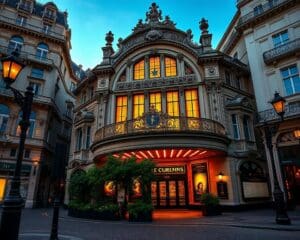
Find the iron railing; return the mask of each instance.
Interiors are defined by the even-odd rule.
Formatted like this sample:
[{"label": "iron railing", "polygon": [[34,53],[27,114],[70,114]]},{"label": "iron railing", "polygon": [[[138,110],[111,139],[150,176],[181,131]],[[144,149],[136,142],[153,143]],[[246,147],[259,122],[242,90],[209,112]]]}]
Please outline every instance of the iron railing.
[{"label": "iron railing", "polygon": [[300,50],[300,38],[298,38],[296,39],[288,42],[270,50],[263,53],[264,62],[267,64],[271,63],[274,61],[286,56],[288,56],[295,53]]},{"label": "iron railing", "polygon": [[239,27],[247,23],[264,14],[270,10],[275,8],[288,2],[293,0],[274,0],[276,1],[272,1],[265,4],[261,5],[261,7],[257,8],[257,11],[253,11],[241,17],[237,25],[237,27]]},{"label": "iron railing", "polygon": [[28,29],[32,31],[33,31],[44,34],[48,36],[49,36],[60,39],[61,40],[65,40],[65,37],[63,33],[59,33],[54,31],[49,30],[45,30],[45,29],[39,26],[27,23],[23,23],[21,27],[16,21],[16,18],[10,18],[6,16],[0,15],[0,24],[3,23],[11,24],[12,25],[17,26]]},{"label": "iron railing", "polygon": [[[269,110],[262,111],[258,113],[258,123],[261,123],[274,120],[279,120],[280,118],[274,109],[267,109]],[[299,115],[300,117],[300,102],[294,102],[296,103],[291,103],[285,106],[285,113],[284,117],[286,118],[295,117]]]},{"label": "iron railing", "polygon": [[99,129],[95,134],[94,143],[108,138],[116,137],[124,135],[136,134],[140,134],[160,132],[198,132],[216,134],[225,136],[225,130],[224,126],[220,123],[209,119],[198,118],[178,117],[173,117],[162,114],[159,117],[159,122],[154,126],[149,126],[147,123],[146,116],[137,119],[111,124]]}]

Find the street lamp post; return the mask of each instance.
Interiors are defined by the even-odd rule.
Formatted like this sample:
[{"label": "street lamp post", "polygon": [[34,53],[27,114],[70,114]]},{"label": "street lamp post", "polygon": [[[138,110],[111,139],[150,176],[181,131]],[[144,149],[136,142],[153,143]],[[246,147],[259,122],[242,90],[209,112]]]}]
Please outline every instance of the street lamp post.
[{"label": "street lamp post", "polygon": [[[273,149],[272,138],[275,134],[277,130],[277,126],[271,126],[267,125],[264,127],[264,131],[266,139],[266,144],[269,151],[270,159],[272,166],[273,184],[274,182],[273,195],[276,213],[276,223],[279,224],[283,224],[287,225],[291,223],[291,222],[287,214],[285,204],[284,198],[284,194],[280,187],[278,179],[276,172],[276,169],[274,160]],[[281,121],[282,121],[284,116],[285,99],[280,96],[279,93],[275,92],[274,97],[274,98],[271,102],[272,105],[277,114],[281,117]]]},{"label": "street lamp post", "polygon": [[2,208],[3,209],[2,214],[0,228],[0,233],[1,239],[10,240],[14,240],[18,239],[19,230],[22,207],[24,206],[24,202],[20,194],[20,176],[23,157],[24,147],[26,136],[27,129],[31,125],[29,120],[31,111],[31,107],[33,99],[33,91],[32,87],[28,86],[26,91],[25,96],[17,90],[10,86],[16,79],[21,70],[23,69],[24,65],[17,60],[18,54],[14,52],[11,56],[1,59],[2,65],[2,72],[4,80],[6,83],[6,88],[11,90],[13,93],[15,102],[21,107],[22,113],[22,119],[19,123],[21,130],[19,145],[16,163],[13,177],[11,183],[11,187],[9,192],[7,196],[5,197]]}]

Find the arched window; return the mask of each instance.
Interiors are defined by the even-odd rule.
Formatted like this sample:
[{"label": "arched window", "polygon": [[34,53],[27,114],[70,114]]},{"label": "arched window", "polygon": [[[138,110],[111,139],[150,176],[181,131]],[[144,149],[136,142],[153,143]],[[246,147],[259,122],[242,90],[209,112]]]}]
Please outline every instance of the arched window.
[{"label": "arched window", "polygon": [[134,65],[134,80],[141,80],[145,78],[145,62],[146,61],[142,60],[140,61]]},{"label": "arched window", "polygon": [[149,77],[152,78],[159,78],[161,76],[160,69],[160,57],[158,56],[154,57],[150,57],[149,62]]},{"label": "arched window", "polygon": [[10,39],[8,47],[8,52],[9,54],[13,52],[14,51],[22,52],[21,51],[21,49],[24,41],[22,37],[18,36],[14,36]]},{"label": "arched window", "polygon": [[9,116],[10,111],[8,107],[6,105],[2,104],[0,104],[0,133],[4,133],[6,129]]},{"label": "arched window", "polygon": [[36,58],[39,59],[43,60],[47,58],[48,50],[48,45],[47,45],[44,43],[39,43],[37,47],[36,54]]},{"label": "arched window", "polygon": [[[30,125],[27,131],[27,137],[31,138],[33,137],[34,127],[35,129],[36,114],[35,112],[31,112],[29,120],[30,121]],[[20,136],[21,130],[20,125],[18,125],[17,130],[17,136]],[[19,121],[23,120],[22,119],[22,112],[20,112],[19,115]]]},{"label": "arched window", "polygon": [[176,59],[168,57],[165,57],[165,75],[166,77],[177,76]]}]

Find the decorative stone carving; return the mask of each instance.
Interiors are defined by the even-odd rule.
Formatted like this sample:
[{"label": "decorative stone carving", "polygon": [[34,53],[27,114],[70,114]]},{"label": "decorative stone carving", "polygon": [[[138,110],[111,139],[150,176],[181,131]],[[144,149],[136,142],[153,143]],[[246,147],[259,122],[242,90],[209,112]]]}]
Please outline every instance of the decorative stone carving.
[{"label": "decorative stone carving", "polygon": [[146,14],[146,22],[153,23],[159,22],[159,20],[162,20],[162,11],[157,9],[160,7],[155,3],[153,3],[152,3],[150,8],[149,6],[149,10]]},{"label": "decorative stone carving", "polygon": [[150,31],[146,34],[145,39],[149,41],[154,41],[160,39],[162,37],[162,33],[160,31],[156,30],[152,30]]},{"label": "decorative stone carving", "polygon": [[199,27],[202,32],[202,34],[208,33],[208,29],[209,25],[207,20],[204,18],[203,17],[199,23]]},{"label": "decorative stone carving", "polygon": [[106,41],[106,46],[112,46],[112,43],[114,39],[114,35],[110,30],[106,35],[105,39]]},{"label": "decorative stone carving", "polygon": [[102,78],[98,78],[97,90],[101,90],[108,89],[109,81],[108,77],[104,77]]}]

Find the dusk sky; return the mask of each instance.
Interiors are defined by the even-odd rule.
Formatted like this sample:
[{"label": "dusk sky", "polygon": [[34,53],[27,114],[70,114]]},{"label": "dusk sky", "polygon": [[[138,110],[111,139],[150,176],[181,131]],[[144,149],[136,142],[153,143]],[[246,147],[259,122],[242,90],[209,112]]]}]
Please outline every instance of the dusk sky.
[{"label": "dusk sky", "polygon": [[[117,41],[120,37],[124,39],[129,35],[139,19],[145,20],[145,14],[154,0],[53,0],[61,12],[67,10],[68,14],[68,22],[72,32],[71,42],[72,46],[71,55],[74,62],[83,65],[83,69],[92,68],[101,62],[102,58],[102,52],[101,47],[105,46],[105,36],[107,32],[111,30],[114,35],[114,49],[117,50],[116,45]],[[209,32],[213,34],[213,47],[216,47],[223,34],[236,11],[236,0],[157,0],[156,2],[162,12],[162,16],[169,15],[172,21],[176,22],[176,27],[184,31],[191,29],[194,35],[193,41],[198,43],[200,35],[199,22],[202,17],[206,18],[209,23]],[[39,0],[43,4],[50,0]]]}]

